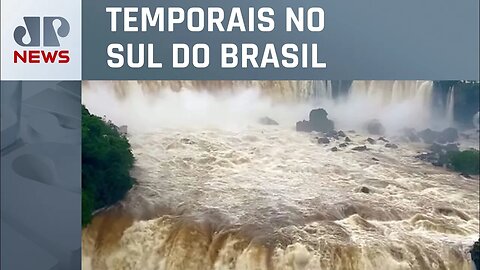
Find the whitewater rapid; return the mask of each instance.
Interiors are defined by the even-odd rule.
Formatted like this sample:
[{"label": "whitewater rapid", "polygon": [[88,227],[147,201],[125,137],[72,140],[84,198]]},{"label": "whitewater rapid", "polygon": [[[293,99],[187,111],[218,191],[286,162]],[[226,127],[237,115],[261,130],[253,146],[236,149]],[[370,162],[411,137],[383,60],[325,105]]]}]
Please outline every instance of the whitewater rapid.
[{"label": "whitewater rapid", "polygon": [[[84,245],[84,256],[94,257],[94,269],[352,269],[469,269],[467,250],[478,236],[478,182],[465,179],[453,173],[427,165],[413,158],[417,151],[401,144],[399,149],[387,149],[382,144],[371,146],[369,152],[356,152],[348,149],[333,153],[328,146],[319,146],[311,136],[280,127],[253,127],[243,132],[167,130],[155,133],[132,135],[130,139],[136,160],[136,165],[133,175],[139,182],[123,204],[134,217],[159,216],[153,219],[133,222],[124,232],[122,237],[108,247],[97,246],[99,252],[109,251],[97,257]],[[365,136],[348,134],[355,141],[363,145]],[[361,187],[368,187],[372,192],[367,194],[360,192]]]},{"label": "whitewater rapid", "polygon": [[[241,111],[225,111],[224,116],[211,113],[231,106],[223,106],[229,99],[218,101],[209,97],[202,98],[209,106],[201,107],[198,112],[208,110],[207,119],[196,111],[183,115],[181,105],[189,102],[188,97],[169,99],[175,104],[161,111],[160,106],[152,96],[149,101],[159,107],[155,115],[148,115],[145,128],[134,128],[128,135],[135,158],[135,167],[131,174],[138,182],[121,203],[99,214],[83,232],[82,259],[84,270],[127,270],[234,269],[239,270],[384,269],[472,269],[468,251],[479,234],[479,198],[478,179],[467,179],[454,173],[413,158],[426,147],[421,144],[403,143],[392,135],[387,137],[399,145],[398,149],[386,148],[381,141],[371,145],[366,142],[367,136],[360,131],[345,131],[352,142],[346,148],[338,147],[344,138],[322,145],[317,143],[317,135],[294,131],[294,119],[300,120],[308,111],[309,104],[284,107],[256,101],[259,97],[241,96],[251,104],[250,110],[279,121],[278,127],[257,124],[257,114],[235,118]],[[102,96],[93,90],[84,99],[86,105],[95,113],[125,121],[135,127],[135,111],[148,106],[141,98],[132,96],[124,103],[112,100],[115,108],[96,107],[93,100]],[[177,119],[162,127],[154,125],[153,117]],[[362,153],[351,149],[360,145],[367,145],[369,150]],[[242,125],[228,125],[227,121],[237,121]],[[331,151],[335,145],[340,151]],[[186,125],[195,122],[199,125]]]}]

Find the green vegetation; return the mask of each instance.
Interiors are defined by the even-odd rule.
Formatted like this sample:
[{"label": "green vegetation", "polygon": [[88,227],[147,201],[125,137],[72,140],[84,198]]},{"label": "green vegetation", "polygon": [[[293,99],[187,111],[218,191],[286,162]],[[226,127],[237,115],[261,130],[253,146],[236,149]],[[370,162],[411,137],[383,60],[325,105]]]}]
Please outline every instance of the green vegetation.
[{"label": "green vegetation", "polygon": [[90,114],[84,106],[82,109],[82,226],[87,225],[91,220],[93,211],[100,208],[111,205],[122,199],[132,186],[134,181],[129,174],[129,172],[133,165],[134,159],[128,140],[118,132],[117,127],[111,123],[103,121],[100,117]]},{"label": "green vegetation", "polygon": [[454,170],[462,173],[478,175],[480,172],[480,152],[477,150],[467,150],[459,152],[449,152],[449,162]]},{"label": "green vegetation", "polygon": [[454,106],[454,113],[455,121],[462,124],[466,127],[469,128],[473,127],[472,116],[479,111],[480,101],[480,81],[460,81],[435,81],[434,86],[438,91],[435,92],[441,93],[443,100],[446,100],[452,85],[455,89]]},{"label": "green vegetation", "polygon": [[476,269],[480,269],[480,237],[479,240],[474,243],[473,248],[472,246],[470,253],[471,251],[471,257],[476,267]]}]

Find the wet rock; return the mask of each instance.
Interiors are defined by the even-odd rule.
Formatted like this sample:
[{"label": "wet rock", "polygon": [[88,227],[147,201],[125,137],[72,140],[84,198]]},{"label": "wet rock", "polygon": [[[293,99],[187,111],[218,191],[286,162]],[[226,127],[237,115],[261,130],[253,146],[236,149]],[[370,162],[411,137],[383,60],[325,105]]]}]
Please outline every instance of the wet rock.
[{"label": "wet rock", "polygon": [[399,147],[395,144],[393,143],[386,143],[385,146],[387,148],[396,149]]},{"label": "wet rock", "polygon": [[279,125],[279,123],[271,118],[267,117],[263,117],[259,119],[259,123],[265,125]]},{"label": "wet rock", "polygon": [[352,150],[357,151],[366,151],[367,149],[368,148],[364,145],[362,146],[357,146],[352,148]]},{"label": "wet rock", "polygon": [[318,131],[324,132],[328,132],[333,131],[335,126],[332,120],[331,120],[327,118],[328,112],[323,109],[319,109],[311,110],[309,116],[309,121],[312,126],[313,130]]},{"label": "wet rock", "polygon": [[192,140],[188,138],[181,138],[180,141],[181,143],[186,144],[192,145],[196,143]]},{"label": "wet rock", "polygon": [[318,138],[318,143],[321,144],[326,144],[330,143],[330,140],[328,138],[322,137],[323,138]]},{"label": "wet rock", "polygon": [[374,161],[378,161],[380,160],[374,157],[371,159]]},{"label": "wet rock", "polygon": [[429,148],[429,150],[433,152],[434,153],[442,154],[444,151],[444,149],[442,145],[437,143],[433,143]]},{"label": "wet rock", "polygon": [[371,192],[369,188],[364,186],[362,186],[359,190],[360,192],[368,194]]},{"label": "wet rock", "polygon": [[436,161],[432,162],[432,165],[438,167],[442,167],[446,164],[444,163],[439,161]]},{"label": "wet rock", "polygon": [[402,130],[406,138],[411,142],[420,142],[421,140],[419,136],[417,134],[416,130],[412,128],[406,128]]},{"label": "wet rock", "polygon": [[461,176],[468,179],[472,179],[472,177],[467,173],[460,173],[460,177]]},{"label": "wet rock", "polygon": [[337,139],[339,138],[338,133],[334,130],[327,132],[325,134],[326,137],[331,138]]},{"label": "wet rock", "polygon": [[337,152],[338,150],[338,148],[336,147],[332,147],[331,150],[333,152]]},{"label": "wet rock", "polygon": [[388,140],[383,137],[379,137],[378,140],[381,141],[385,142],[389,142],[389,140]]},{"label": "wet rock", "polygon": [[346,135],[343,131],[339,130],[341,131],[338,131],[337,135],[340,137],[346,137]]},{"label": "wet rock", "polygon": [[431,152],[427,153],[422,153],[416,156],[415,157],[421,160],[432,163],[438,162],[439,156],[438,154]]},{"label": "wet rock", "polygon": [[459,148],[457,144],[455,143],[451,143],[444,146],[444,147],[447,152],[458,152],[459,150]]},{"label": "wet rock", "polygon": [[296,123],[296,130],[303,132],[309,132],[313,131],[322,132],[326,133],[334,131],[334,122],[327,118],[328,113],[324,109],[320,108],[321,109],[315,109],[310,112],[308,121],[304,120]]},{"label": "wet rock", "polygon": [[430,144],[432,143],[438,138],[439,134],[438,132],[432,130],[427,128],[427,129],[424,130],[419,132],[418,135],[425,143]]},{"label": "wet rock", "polygon": [[457,129],[453,128],[449,127],[451,128],[447,128],[440,132],[438,137],[437,140],[439,142],[444,143],[451,142],[455,142],[458,138],[458,133]]},{"label": "wet rock", "polygon": [[417,134],[425,143],[430,144],[434,142],[438,142],[442,144],[449,143],[457,141],[459,136],[458,133],[457,129],[453,128],[447,128],[440,132],[429,129],[424,129],[426,130],[421,131]]},{"label": "wet rock", "polygon": [[454,143],[446,144],[447,145],[437,143],[433,143],[428,149],[434,153],[441,154],[439,155],[446,154],[449,152],[458,152],[459,150],[458,145]]},{"label": "wet rock", "polygon": [[343,143],[339,144],[339,147],[343,147],[341,148],[347,147],[347,144],[346,143]]},{"label": "wet rock", "polygon": [[385,133],[385,129],[384,127],[378,119],[373,119],[366,123],[366,128],[369,133],[373,135],[382,135]]},{"label": "wet rock", "polygon": [[349,137],[345,137],[344,141],[345,139],[345,142],[352,142],[352,141]]},{"label": "wet rock", "polygon": [[375,140],[371,138],[367,138],[367,140],[366,141],[371,144],[375,144],[377,142]]},{"label": "wet rock", "polygon": [[433,143],[428,149],[431,152],[423,153],[421,154],[416,156],[416,158],[429,162],[435,166],[443,167],[449,165],[449,157],[450,153],[460,152],[459,151],[458,145],[454,143],[448,144]]},{"label": "wet rock", "polygon": [[296,131],[303,132],[311,132],[312,130],[312,128],[309,122],[305,120],[304,120],[296,123]]},{"label": "wet rock", "polygon": [[437,158],[434,162],[432,162],[433,165],[443,167],[448,165],[449,161],[448,155],[446,154],[442,154],[440,155],[436,155],[436,159]]},{"label": "wet rock", "polygon": [[320,108],[319,109],[315,109],[310,112],[309,117],[309,121],[312,127],[312,130],[322,132],[330,132],[334,130],[334,122],[328,119],[327,116],[328,114],[324,109]]}]

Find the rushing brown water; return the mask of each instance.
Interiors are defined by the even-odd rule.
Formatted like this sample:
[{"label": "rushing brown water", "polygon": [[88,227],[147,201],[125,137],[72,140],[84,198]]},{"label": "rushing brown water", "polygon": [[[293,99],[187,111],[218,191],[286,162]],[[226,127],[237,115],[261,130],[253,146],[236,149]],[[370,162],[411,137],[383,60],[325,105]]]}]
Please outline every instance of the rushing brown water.
[{"label": "rushing brown water", "polygon": [[[182,113],[182,104],[190,102],[189,98],[178,93],[163,97],[168,103],[157,103],[162,97],[144,99],[136,97],[138,88],[119,96],[112,85],[107,83],[89,83],[84,94],[84,102],[91,111],[132,127],[129,137],[136,160],[132,174],[139,182],[121,203],[97,215],[83,233],[83,269],[107,270],[150,269],[365,269],[472,269],[467,251],[479,234],[479,200],[478,179],[467,179],[441,168],[435,167],[413,158],[425,145],[397,142],[399,149],[390,149],[378,142],[362,153],[351,149],[355,146],[365,145],[366,136],[360,131],[346,133],[354,142],[334,153],[330,148],[339,145],[343,139],[322,146],[317,143],[314,134],[297,133],[294,129],[294,121],[304,118],[312,104],[273,105],[254,96],[245,95],[216,99],[205,93],[193,97],[198,103],[206,103],[187,114]],[[256,118],[267,115],[279,121],[279,126],[264,126],[257,123]],[[94,102],[100,98],[111,105],[107,109]],[[249,106],[245,109],[237,103],[243,98]],[[411,98],[423,100],[427,97],[414,94]],[[144,118],[138,118],[134,110],[143,112]],[[409,100],[408,96],[402,95],[402,101]],[[209,112],[202,117],[201,111]]]}]

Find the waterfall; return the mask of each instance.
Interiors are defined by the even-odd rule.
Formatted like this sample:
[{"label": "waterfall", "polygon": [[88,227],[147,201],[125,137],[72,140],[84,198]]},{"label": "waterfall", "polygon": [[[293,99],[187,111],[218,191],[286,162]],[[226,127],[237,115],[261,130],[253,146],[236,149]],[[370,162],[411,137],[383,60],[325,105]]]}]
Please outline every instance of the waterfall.
[{"label": "waterfall", "polygon": [[[353,147],[365,145],[369,135],[362,132],[365,122],[375,118],[382,122],[387,132],[386,137],[396,142],[396,134],[389,134],[406,127],[422,129],[430,125],[432,106],[432,81],[355,81],[338,96],[336,82],[320,81],[129,81],[125,82],[84,82],[82,102],[94,115],[105,115],[117,125],[129,125],[128,137],[135,159],[135,166],[131,173],[137,184],[120,203],[96,214],[91,224],[82,230],[82,270],[181,270],[185,269],[240,270],[357,270],[361,269],[422,270],[465,270],[473,267],[467,251],[478,238],[478,181],[462,179],[458,174],[413,159],[420,149],[417,144],[401,142],[398,149],[388,149],[383,142],[368,144],[368,151],[352,151]],[[345,138],[334,139],[327,145],[318,145],[316,135],[295,131],[295,122],[307,118],[311,108],[325,107],[336,128],[348,134],[350,141],[345,147],[334,152],[332,146],[342,147]],[[266,115],[280,124],[271,126],[261,125],[258,120]]]},{"label": "waterfall", "polygon": [[322,100],[326,99],[330,100],[333,99],[332,87],[332,83],[328,80],[329,81],[314,81],[313,86],[314,99],[317,100]]},{"label": "waterfall", "polygon": [[474,115],[473,120],[473,124],[475,128],[479,129],[480,127],[480,112],[478,112]]},{"label": "waterfall", "polygon": [[[248,115],[253,122],[259,117],[269,116],[281,121],[292,124],[307,117],[310,110],[315,107],[322,107],[326,109],[331,119],[335,121],[337,128],[346,129],[357,129],[362,127],[367,120],[378,119],[389,129],[394,132],[406,127],[423,129],[429,126],[431,122],[433,82],[429,81],[354,81],[347,92],[342,90],[338,83],[334,84],[330,81],[128,81],[126,82],[105,82],[89,83],[84,87],[93,89],[84,91],[84,98],[89,99],[91,90],[106,88],[110,89],[108,95],[115,95],[112,104],[127,99],[129,103],[137,102],[139,107],[151,114],[161,115],[151,121],[157,120],[163,125],[171,121],[170,114],[183,115],[186,124],[190,125],[192,119],[196,118],[198,123],[212,123],[214,117],[204,112],[202,108],[206,106],[218,117],[216,124],[239,122]],[[280,113],[277,109],[283,106],[289,106],[289,112]],[[114,97],[104,96],[103,100],[110,100]],[[98,104],[99,109],[103,107],[104,101]],[[154,107],[148,106],[158,100]],[[179,122],[178,117],[174,123]]]},{"label": "waterfall", "polygon": [[394,132],[403,128],[428,128],[432,121],[432,105],[433,81],[353,81],[347,95],[340,100],[334,102],[326,100],[319,104],[326,109],[338,128],[356,129],[361,127],[365,122],[374,119],[378,119],[386,126],[387,130]]},{"label": "waterfall", "polygon": [[[129,95],[132,89],[140,89],[145,93],[156,94],[163,91],[169,91],[179,92],[188,90],[198,92],[207,92],[211,94],[222,94],[243,92],[248,89],[254,89],[260,92],[262,96],[267,97],[273,101],[290,102],[296,102],[305,101],[313,99],[317,96],[317,84],[313,81],[130,81],[126,82],[116,81],[113,87],[116,93],[120,97],[125,97]],[[327,92],[331,87],[331,83],[323,81],[321,88],[325,90],[318,90],[318,92]]]},{"label": "waterfall", "polygon": [[366,97],[381,106],[386,106],[399,103],[410,100],[414,100],[420,105],[430,108],[432,95],[432,89],[433,83],[430,81],[354,81],[350,89],[350,95],[356,97]]},{"label": "waterfall", "polygon": [[449,125],[453,125],[454,123],[454,104],[455,102],[454,97],[455,87],[453,86],[451,86],[449,90],[448,99],[447,97],[446,114],[446,118],[447,122]]},{"label": "waterfall", "polygon": [[[113,82],[115,90],[119,96],[123,96],[128,95],[129,89],[136,88],[140,88],[145,92],[153,93],[169,89],[176,92],[184,90],[206,91],[213,93],[242,91],[249,88],[255,88],[260,90],[264,96],[267,96],[277,101],[291,101],[293,102],[304,101],[332,100],[341,89],[341,83],[334,88],[331,80],[318,80],[314,81],[145,81]],[[384,105],[388,105],[411,99],[416,99],[425,106],[430,107],[432,95],[432,87],[433,83],[430,81],[353,81],[349,91],[349,95],[354,97],[358,96],[367,97],[372,100],[378,101]]]}]

